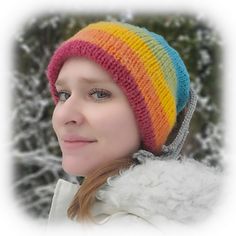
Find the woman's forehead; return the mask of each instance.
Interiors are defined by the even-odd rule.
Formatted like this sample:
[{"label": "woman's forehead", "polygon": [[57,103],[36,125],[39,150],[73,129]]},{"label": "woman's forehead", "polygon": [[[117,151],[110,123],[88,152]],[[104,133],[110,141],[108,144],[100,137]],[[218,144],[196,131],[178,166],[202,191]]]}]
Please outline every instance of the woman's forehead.
[{"label": "woman's forehead", "polygon": [[79,58],[71,58],[66,61],[62,67],[59,73],[57,80],[56,85],[61,85],[66,83],[67,77],[68,77],[72,76],[77,78],[80,82],[85,83],[91,84],[100,82],[103,83],[114,83],[110,74],[106,71],[98,64],[95,62],[86,58],[82,58],[78,57]]},{"label": "woman's forehead", "polygon": [[[101,78],[81,77],[77,79],[79,80],[79,82],[87,84],[91,84],[104,83],[102,84],[114,83],[114,81],[112,80],[104,80],[103,78],[99,79]],[[55,83],[56,86],[62,86],[66,85],[68,81],[67,78],[68,77],[58,77],[57,81]]]}]

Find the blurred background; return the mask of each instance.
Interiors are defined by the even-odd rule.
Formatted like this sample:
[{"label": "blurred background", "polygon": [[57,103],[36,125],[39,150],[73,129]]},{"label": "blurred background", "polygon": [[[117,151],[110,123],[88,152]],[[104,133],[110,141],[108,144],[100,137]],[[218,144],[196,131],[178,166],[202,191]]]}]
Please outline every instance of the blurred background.
[{"label": "blurred background", "polygon": [[207,21],[197,15],[175,14],[137,14],[133,12],[121,12],[107,15],[97,14],[90,15],[61,13],[35,16],[29,19],[15,35],[13,50],[14,57],[11,88],[12,97],[11,106],[11,120],[12,124],[11,137],[11,152],[13,167],[14,194],[21,208],[31,217],[43,220],[47,219],[55,185],[59,177],[73,182],[77,182],[76,178],[65,174],[61,167],[61,152],[55,135],[52,128],[51,118],[54,107],[49,91],[49,87],[46,76],[47,65],[52,54],[59,44],[90,23],[101,20],[120,21],[138,25],[163,36],[168,41],[170,45],[178,51],[184,61],[189,72],[193,88],[197,91],[199,98],[196,110],[190,125],[190,132],[182,152],[186,156],[200,161],[207,165],[222,168],[223,148],[222,84],[222,57],[221,40],[216,29]]}]

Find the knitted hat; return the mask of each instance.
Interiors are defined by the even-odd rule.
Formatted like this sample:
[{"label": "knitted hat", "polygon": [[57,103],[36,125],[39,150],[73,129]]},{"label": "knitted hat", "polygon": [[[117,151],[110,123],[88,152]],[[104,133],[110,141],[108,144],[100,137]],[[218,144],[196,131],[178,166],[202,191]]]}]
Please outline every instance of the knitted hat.
[{"label": "knitted hat", "polygon": [[185,106],[189,97],[190,85],[189,76],[185,66],[177,51],[170,47],[163,37],[147,30],[147,29],[125,23],[117,22],[107,22],[103,21],[88,25],[73,36],[61,44],[52,57],[48,66],[47,75],[50,85],[50,91],[55,103],[57,103],[55,84],[61,68],[66,60],[71,57],[85,57],[94,61],[110,73],[115,83],[122,89],[128,100],[136,118],[139,127],[144,148],[149,151],[156,153],[160,152],[162,147],[175,124],[177,115]]}]

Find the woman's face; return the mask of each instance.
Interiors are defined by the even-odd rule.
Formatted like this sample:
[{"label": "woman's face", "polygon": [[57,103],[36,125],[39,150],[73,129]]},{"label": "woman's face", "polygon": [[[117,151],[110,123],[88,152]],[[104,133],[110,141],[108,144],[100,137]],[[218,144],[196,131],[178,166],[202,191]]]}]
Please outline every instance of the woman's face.
[{"label": "woman's face", "polygon": [[[86,176],[101,165],[108,161],[120,158],[124,158],[138,150],[141,141],[137,124],[133,113],[126,97],[116,83],[112,80],[110,75],[104,69],[94,62],[88,59],[76,57],[68,59],[64,64],[60,71],[55,85],[58,93],[59,101],[54,110],[52,118],[52,122],[62,153],[62,167],[68,174],[82,176]],[[92,142],[79,142],[79,136],[83,137]]]}]

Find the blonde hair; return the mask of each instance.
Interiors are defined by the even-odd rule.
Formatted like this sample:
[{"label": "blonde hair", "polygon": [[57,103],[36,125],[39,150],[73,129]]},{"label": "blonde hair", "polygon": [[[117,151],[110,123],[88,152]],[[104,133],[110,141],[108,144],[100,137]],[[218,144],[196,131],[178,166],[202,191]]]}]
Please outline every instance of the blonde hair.
[{"label": "blonde hair", "polygon": [[113,176],[118,174],[121,169],[127,169],[133,165],[137,165],[137,160],[134,159],[130,157],[121,158],[111,161],[100,167],[85,178],[81,186],[75,195],[67,211],[68,217],[73,220],[75,217],[77,221],[83,222],[94,221],[93,217],[90,212],[91,208],[95,201],[95,196],[96,192],[106,181],[108,177]]}]

